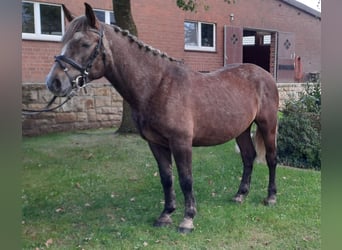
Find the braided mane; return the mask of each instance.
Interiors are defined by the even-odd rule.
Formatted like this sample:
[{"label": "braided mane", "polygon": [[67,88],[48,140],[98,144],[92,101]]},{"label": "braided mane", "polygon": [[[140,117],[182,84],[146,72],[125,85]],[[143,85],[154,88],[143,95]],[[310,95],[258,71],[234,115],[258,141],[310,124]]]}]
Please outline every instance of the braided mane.
[{"label": "braided mane", "polygon": [[[172,62],[175,62],[183,64],[184,62],[181,60],[176,59],[167,55],[166,53],[154,48],[150,45],[146,44],[133,35],[127,30],[123,30],[118,26],[114,25],[110,25],[114,30],[117,33],[119,33],[127,38],[129,42],[133,42],[137,44],[140,49],[153,53],[153,55],[162,57],[163,58],[167,59]],[[71,39],[76,32],[85,32],[90,29],[89,28],[89,24],[88,24],[86,16],[81,16],[76,18],[70,23],[69,27],[64,35],[62,39],[62,41],[64,44]]]},{"label": "braided mane", "polygon": [[180,63],[185,63],[181,60],[179,60],[169,56],[164,52],[162,52],[158,49],[156,49],[149,45],[144,43],[135,36],[131,34],[130,33],[128,30],[122,30],[119,26],[113,25],[111,25],[116,33],[121,33],[122,35],[127,37],[130,42],[133,42],[137,44],[140,49],[145,49],[146,52],[150,52],[149,51],[153,53],[153,55],[160,56],[160,57],[168,59],[168,60]]}]

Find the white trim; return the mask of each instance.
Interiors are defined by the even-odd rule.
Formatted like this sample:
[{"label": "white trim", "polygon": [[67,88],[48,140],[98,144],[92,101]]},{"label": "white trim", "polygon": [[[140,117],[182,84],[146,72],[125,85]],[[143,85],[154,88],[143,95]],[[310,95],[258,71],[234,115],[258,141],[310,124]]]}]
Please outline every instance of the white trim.
[{"label": "white trim", "polygon": [[111,12],[114,12],[112,11],[105,11],[105,19],[107,24],[110,24],[110,16]]},{"label": "white trim", "polygon": [[[184,41],[184,49],[190,51],[197,51],[212,52],[216,52],[216,24],[214,23],[203,22],[193,21],[189,21],[185,20],[184,22],[189,22],[196,23],[198,28],[197,37],[197,39],[198,45],[195,46],[191,45],[187,45]],[[206,24],[213,25],[213,47],[203,46],[202,47],[201,42],[202,24]]]},{"label": "white trim", "polygon": [[212,47],[200,46],[187,46],[185,45],[184,49],[188,51],[202,51],[207,52],[205,51],[210,52],[216,52],[216,46]]},{"label": "white trim", "polygon": [[48,41],[53,41],[60,42],[62,40],[62,36],[52,35],[42,35],[27,33],[22,33],[22,39],[25,40],[31,40]]}]

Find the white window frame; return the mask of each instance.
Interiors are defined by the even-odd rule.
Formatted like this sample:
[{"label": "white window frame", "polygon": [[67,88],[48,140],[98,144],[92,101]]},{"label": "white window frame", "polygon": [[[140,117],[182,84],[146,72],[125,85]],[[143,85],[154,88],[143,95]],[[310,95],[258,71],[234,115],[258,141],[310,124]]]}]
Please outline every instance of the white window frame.
[{"label": "white window frame", "polygon": [[[214,23],[205,22],[195,21],[185,20],[184,23],[188,22],[195,23],[196,23],[198,28],[197,37],[197,41],[198,45],[186,45],[184,40],[184,48],[185,50],[196,51],[212,52],[216,52],[216,24]],[[201,36],[202,32],[201,27],[202,29],[202,24],[206,24],[213,25],[213,47],[204,46],[203,47],[201,43],[202,41]]]},{"label": "white window frame", "polygon": [[[32,40],[51,41],[61,41],[65,31],[64,18],[64,13],[63,13],[61,5],[44,2],[22,1],[22,3],[31,3],[33,4],[34,12],[34,17],[35,33],[23,33],[22,31],[22,39]],[[61,19],[62,35],[51,35],[41,34],[41,23],[40,10],[40,6],[41,4],[55,6],[57,6],[61,8]]]},{"label": "white window frame", "polygon": [[96,11],[100,11],[105,13],[105,23],[107,24],[111,24],[110,21],[110,14],[113,13],[115,19],[115,16],[113,11],[112,11],[100,9],[93,9]]}]

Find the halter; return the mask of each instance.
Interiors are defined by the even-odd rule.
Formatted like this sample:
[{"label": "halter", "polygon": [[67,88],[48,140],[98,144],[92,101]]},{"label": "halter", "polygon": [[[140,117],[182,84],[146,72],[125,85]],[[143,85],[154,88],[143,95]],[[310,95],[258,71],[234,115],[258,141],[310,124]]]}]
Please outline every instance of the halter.
[{"label": "halter", "polygon": [[[100,31],[94,30],[90,30],[98,34],[100,38],[92,53],[89,58],[87,63],[86,66],[83,66],[78,63],[72,59],[64,56],[64,55],[55,56],[55,62],[57,62],[66,74],[71,84],[72,88],[72,89],[76,89],[83,88],[86,86],[89,71],[93,65],[93,63],[96,58],[99,54],[103,39],[103,29],[102,27]],[[69,69],[66,67],[64,63],[68,64],[79,71],[80,75],[76,76],[75,79],[72,79],[68,72]],[[103,62],[105,65],[105,58],[103,53]]]},{"label": "halter", "polygon": [[[74,96],[76,95],[76,90],[83,88],[86,93],[85,85],[86,86],[89,71],[93,65],[94,61],[98,55],[103,42],[103,27],[100,31],[94,30],[90,31],[97,33],[100,38],[92,53],[89,58],[87,63],[85,67],[84,67],[72,59],[64,56],[64,55],[55,56],[55,60],[63,70],[67,76],[72,86],[72,90],[65,100],[60,104],[55,107],[51,108],[50,107],[55,100],[57,96],[53,96],[53,97],[44,109],[38,110],[26,109],[22,109],[22,115],[28,115],[39,114],[39,113],[52,111],[60,107],[70,100]],[[75,79],[72,79],[68,72],[69,69],[66,67],[64,63],[67,63],[80,72],[80,75],[76,76]],[[105,66],[105,53],[102,58],[104,64]]]}]

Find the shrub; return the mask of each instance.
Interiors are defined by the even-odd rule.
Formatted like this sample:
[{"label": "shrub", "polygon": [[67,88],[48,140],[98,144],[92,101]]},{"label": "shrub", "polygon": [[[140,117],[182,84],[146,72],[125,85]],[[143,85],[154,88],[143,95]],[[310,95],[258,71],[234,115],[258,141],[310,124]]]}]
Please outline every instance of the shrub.
[{"label": "shrub", "polygon": [[304,91],[299,94],[299,98],[290,97],[286,102],[280,120],[279,118],[278,137],[277,141],[278,145],[278,161],[282,164],[302,168],[312,168],[320,170],[321,166],[321,162],[320,158],[321,154],[321,146],[320,142],[321,134],[320,118],[321,108],[321,89],[320,82],[313,84],[307,84]]}]

